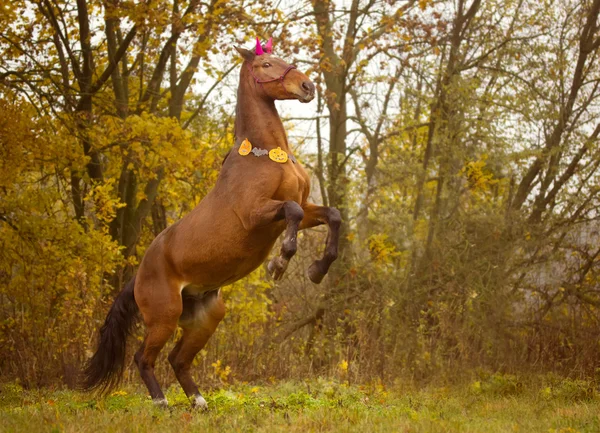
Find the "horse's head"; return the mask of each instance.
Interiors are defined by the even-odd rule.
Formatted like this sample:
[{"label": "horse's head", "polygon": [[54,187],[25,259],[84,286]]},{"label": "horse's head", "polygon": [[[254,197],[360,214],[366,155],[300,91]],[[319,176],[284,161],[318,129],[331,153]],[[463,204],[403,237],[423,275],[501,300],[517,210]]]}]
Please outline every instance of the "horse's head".
[{"label": "horse's head", "polygon": [[258,37],[256,43],[256,47],[254,51],[248,50],[243,48],[235,47],[244,59],[243,67],[247,70],[248,75],[254,80],[256,84],[261,86],[267,96],[274,100],[297,99],[304,103],[310,102],[315,97],[315,87],[305,74],[297,70],[295,66],[287,63],[272,54],[272,37],[264,47],[260,43]]}]

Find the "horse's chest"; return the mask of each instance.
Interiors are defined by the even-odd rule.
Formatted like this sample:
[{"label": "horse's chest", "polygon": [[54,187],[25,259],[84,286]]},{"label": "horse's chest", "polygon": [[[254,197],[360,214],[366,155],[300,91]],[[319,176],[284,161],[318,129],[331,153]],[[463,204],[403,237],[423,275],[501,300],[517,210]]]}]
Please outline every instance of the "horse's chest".
[{"label": "horse's chest", "polygon": [[281,182],[273,198],[280,201],[292,200],[302,204],[309,191],[308,192],[309,186],[308,177],[302,168],[298,165],[291,165],[284,170]]}]

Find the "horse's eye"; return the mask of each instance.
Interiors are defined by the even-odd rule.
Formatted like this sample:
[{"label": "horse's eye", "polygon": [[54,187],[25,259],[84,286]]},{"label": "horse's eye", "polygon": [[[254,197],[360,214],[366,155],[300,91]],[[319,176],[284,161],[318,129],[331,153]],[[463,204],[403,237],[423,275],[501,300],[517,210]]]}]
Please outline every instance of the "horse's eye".
[{"label": "horse's eye", "polygon": [[265,68],[267,68],[271,67],[271,64],[267,62],[266,62],[261,65]]}]

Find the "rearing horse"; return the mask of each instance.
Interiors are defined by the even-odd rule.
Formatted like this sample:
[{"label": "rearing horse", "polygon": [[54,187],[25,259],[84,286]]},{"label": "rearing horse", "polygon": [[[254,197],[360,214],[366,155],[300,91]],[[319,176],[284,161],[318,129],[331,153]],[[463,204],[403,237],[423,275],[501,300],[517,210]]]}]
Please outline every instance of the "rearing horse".
[{"label": "rearing horse", "polygon": [[280,279],[296,251],[298,230],[328,224],[328,235],[324,256],[309,267],[308,276],[315,284],[321,281],[336,258],[341,219],[338,210],[309,203],[310,178],[293,156],[274,101],[296,99],[306,104],[315,97],[315,85],[295,67],[272,55],[272,39],[263,47],[257,37],[255,52],[235,47],[244,59],[240,72],[235,125],[236,144],[225,159],[215,186],[190,213],[158,235],[147,250],[136,275],[116,298],[101,329],[98,349],[86,366],[83,386],[87,389],[99,388],[106,390],[118,384],[124,368],[126,341],[140,312],[146,327],[146,337],[133,358],[154,402],[166,406],[167,402],[154,373],[156,357],[179,325],[183,331],[182,336],[168,357],[178,380],[195,407],[206,408],[206,403],[193,380],[190,369],[194,357],[204,346],[224,316],[225,310],[220,288],[246,276],[264,262],[278,237],[285,231],[280,253],[269,262],[268,271],[276,279]]}]

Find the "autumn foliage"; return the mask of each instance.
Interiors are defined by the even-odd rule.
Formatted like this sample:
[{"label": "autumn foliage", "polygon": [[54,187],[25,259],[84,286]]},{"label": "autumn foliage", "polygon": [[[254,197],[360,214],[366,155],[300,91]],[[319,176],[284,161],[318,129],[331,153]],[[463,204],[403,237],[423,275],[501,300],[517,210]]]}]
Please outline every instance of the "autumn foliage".
[{"label": "autumn foliage", "polygon": [[528,1],[311,1],[294,4],[181,0],[111,1],[16,0],[0,7],[0,380],[20,380],[24,385],[75,384],[79,369],[90,354],[98,327],[115,295],[131,275],[155,235],[190,211],[212,187],[231,144],[238,63],[231,46],[273,34],[277,55],[303,66],[317,86],[318,97],[306,117],[284,107],[291,143],[300,161],[311,170],[315,201],[342,209],[344,223],[342,255],[321,287],[311,284],[303,272],[322,246],[325,231],[302,232],[299,251],[282,283],[271,282],[263,269],[224,289],[228,310],[225,321],[195,364],[197,379],[214,383],[282,377],[335,376],[348,381],[388,380],[402,376],[423,380],[464,367],[508,371],[555,371],[588,377],[594,374],[599,353],[600,161],[600,0],[548,2]]}]

